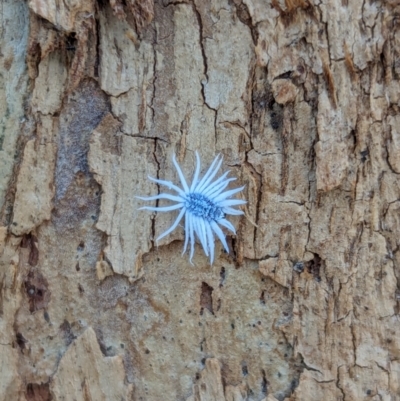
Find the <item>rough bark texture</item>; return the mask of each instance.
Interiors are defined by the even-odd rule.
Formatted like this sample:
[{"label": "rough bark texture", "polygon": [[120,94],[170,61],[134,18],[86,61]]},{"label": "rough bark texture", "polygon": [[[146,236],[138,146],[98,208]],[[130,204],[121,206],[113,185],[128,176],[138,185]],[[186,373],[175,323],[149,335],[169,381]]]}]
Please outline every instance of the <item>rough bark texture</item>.
[{"label": "rough bark texture", "polygon": [[[100,400],[271,401],[400,400],[400,238],[400,7],[396,0],[189,0],[185,1],[119,0],[3,0],[1,5],[0,118],[0,401]],[[182,255],[182,227],[155,245],[154,239],[173,222],[175,214],[152,214],[138,210],[142,202],[134,196],[156,194],[160,188],[147,180],[147,174],[176,182],[178,178],[171,160],[175,152],[188,178],[194,172],[194,151],[198,149],[206,166],[219,151],[224,155],[224,170],[230,168],[245,187],[246,217],[234,220],[238,236],[228,236],[231,253],[225,254],[219,244],[213,267],[197,245],[193,265]]]}]

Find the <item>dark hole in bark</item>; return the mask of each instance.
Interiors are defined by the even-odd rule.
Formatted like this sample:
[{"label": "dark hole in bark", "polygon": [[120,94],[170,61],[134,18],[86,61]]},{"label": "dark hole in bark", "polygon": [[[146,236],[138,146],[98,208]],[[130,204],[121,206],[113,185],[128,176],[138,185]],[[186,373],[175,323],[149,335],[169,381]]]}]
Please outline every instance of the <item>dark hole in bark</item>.
[{"label": "dark hole in bark", "polygon": [[317,282],[320,282],[321,280],[320,272],[323,261],[318,254],[314,254],[314,258],[310,261],[306,263],[306,267],[308,272],[312,274]]},{"label": "dark hole in bark", "polygon": [[25,343],[27,343],[27,341],[22,334],[18,332],[17,334],[16,332],[16,340],[17,344],[20,348],[21,350],[25,349]]},{"label": "dark hole in bark", "polygon": [[212,301],[212,296],[213,288],[206,283],[202,282],[201,292],[200,301],[200,308],[201,306],[200,315],[204,314],[203,313],[204,309],[208,309],[210,313],[214,314],[213,310]]}]

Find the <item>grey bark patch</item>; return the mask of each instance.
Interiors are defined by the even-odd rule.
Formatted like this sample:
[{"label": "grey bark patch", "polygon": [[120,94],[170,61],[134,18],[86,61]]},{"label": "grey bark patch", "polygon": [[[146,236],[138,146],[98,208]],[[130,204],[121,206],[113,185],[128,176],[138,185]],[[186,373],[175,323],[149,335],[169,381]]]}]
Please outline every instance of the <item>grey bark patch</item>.
[{"label": "grey bark patch", "polygon": [[66,104],[60,116],[60,128],[58,142],[58,150],[55,179],[56,189],[54,219],[56,226],[71,229],[85,219],[98,215],[100,202],[99,187],[89,170],[87,155],[89,148],[90,135],[110,108],[107,97],[98,87],[94,81],[86,80],[81,85],[67,100]]}]

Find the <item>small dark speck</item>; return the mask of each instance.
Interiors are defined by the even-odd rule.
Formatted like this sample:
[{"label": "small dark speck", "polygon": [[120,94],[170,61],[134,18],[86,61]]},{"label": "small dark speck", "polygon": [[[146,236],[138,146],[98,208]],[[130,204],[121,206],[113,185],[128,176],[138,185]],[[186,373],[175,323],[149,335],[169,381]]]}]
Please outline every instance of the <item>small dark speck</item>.
[{"label": "small dark speck", "polygon": [[44,311],[43,316],[47,323],[50,323],[50,318],[48,313],[46,312],[48,311]]},{"label": "small dark speck", "polygon": [[304,263],[302,262],[298,262],[294,264],[293,269],[295,271],[299,273],[302,273],[304,270]]},{"label": "small dark speck", "polygon": [[151,353],[150,352],[150,350],[146,349],[145,352],[147,354]]},{"label": "small dark speck", "polygon": [[367,395],[371,395],[372,393],[372,392],[369,388],[366,392]]},{"label": "small dark speck", "polygon": [[275,130],[279,129],[279,125],[280,126],[278,121],[275,119],[274,118],[271,122],[271,127]]},{"label": "small dark speck", "polygon": [[369,154],[369,151],[367,150],[362,151],[360,153],[362,163],[363,162],[365,162],[366,161]]},{"label": "small dark speck", "polygon": [[290,388],[293,392],[294,391],[298,385],[298,381],[297,379],[293,379],[291,383]]}]

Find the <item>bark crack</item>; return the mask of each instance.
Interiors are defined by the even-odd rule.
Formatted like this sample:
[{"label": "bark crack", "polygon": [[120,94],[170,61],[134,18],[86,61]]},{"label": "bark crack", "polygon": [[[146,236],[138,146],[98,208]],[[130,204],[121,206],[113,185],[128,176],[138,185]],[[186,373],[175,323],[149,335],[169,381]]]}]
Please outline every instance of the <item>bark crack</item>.
[{"label": "bark crack", "polygon": [[200,13],[196,6],[195,1],[192,1],[191,3],[193,10],[198,22],[199,28],[199,33],[200,39],[199,37],[200,48],[202,56],[203,62],[203,68],[204,72],[205,80],[204,79],[200,82],[201,86],[201,90],[203,101],[207,108],[214,111],[215,115],[214,120],[214,124],[215,142],[216,144],[216,136],[217,114],[217,109],[215,109],[208,104],[206,98],[205,87],[208,82],[209,78],[208,73],[208,64],[207,57],[204,45],[204,32],[203,34],[204,29],[203,24]]}]

